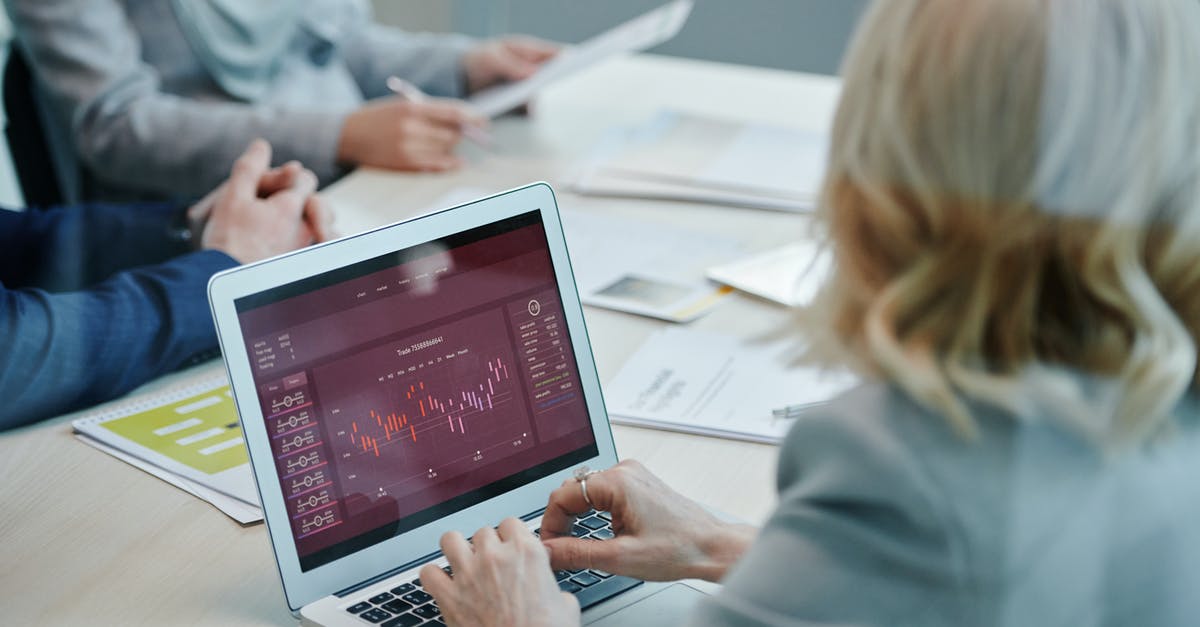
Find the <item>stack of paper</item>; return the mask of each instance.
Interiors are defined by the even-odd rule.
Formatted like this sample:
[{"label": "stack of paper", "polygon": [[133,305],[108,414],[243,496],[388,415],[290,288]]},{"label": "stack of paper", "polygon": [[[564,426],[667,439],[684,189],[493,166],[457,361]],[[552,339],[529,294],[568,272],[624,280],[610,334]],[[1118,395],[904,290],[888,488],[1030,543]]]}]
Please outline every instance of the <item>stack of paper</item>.
[{"label": "stack of paper", "polygon": [[73,426],[81,441],[162,479],[210,503],[243,525],[263,519],[235,406],[224,373],[175,390],[144,395],[74,421]]},{"label": "stack of paper", "polygon": [[793,408],[826,402],[855,384],[856,378],[844,372],[823,371],[813,367],[799,367],[792,362],[794,343],[786,340],[762,343],[745,343],[733,336],[673,326],[651,336],[604,389],[606,405],[612,422],[728,438],[770,443],[780,442],[792,423],[791,419],[774,417],[772,410],[786,407]]},{"label": "stack of paper", "polygon": [[667,111],[661,113],[644,125],[629,129],[617,129],[602,141],[592,157],[570,183],[572,190],[582,194],[688,201],[786,211],[808,211],[815,206],[824,175],[828,139],[822,134],[765,125],[747,124]]}]

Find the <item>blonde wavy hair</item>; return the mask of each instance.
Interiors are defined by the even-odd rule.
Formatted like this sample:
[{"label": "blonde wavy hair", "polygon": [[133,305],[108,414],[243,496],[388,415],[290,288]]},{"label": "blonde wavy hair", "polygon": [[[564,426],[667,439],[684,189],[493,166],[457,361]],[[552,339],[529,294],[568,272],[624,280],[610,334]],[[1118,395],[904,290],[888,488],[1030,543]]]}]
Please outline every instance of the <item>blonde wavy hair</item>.
[{"label": "blonde wavy hair", "polygon": [[[819,222],[830,240],[836,269],[815,306],[858,367],[892,381],[920,402],[944,414],[958,433],[970,437],[978,431],[967,399],[998,405],[1023,418],[1050,415],[1065,419],[1104,443],[1138,442],[1170,425],[1174,408],[1196,381],[1200,297],[1200,0],[879,0],[864,18],[843,69],[844,89],[836,118]],[[1100,380],[1111,393],[1097,404],[1086,382]]]}]

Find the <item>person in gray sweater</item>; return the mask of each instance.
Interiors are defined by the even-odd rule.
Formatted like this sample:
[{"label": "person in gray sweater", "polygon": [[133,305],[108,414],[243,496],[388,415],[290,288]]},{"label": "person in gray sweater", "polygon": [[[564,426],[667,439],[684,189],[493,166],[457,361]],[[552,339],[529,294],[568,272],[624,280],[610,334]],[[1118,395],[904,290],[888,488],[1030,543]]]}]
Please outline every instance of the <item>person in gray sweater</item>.
[{"label": "person in gray sweater", "polygon": [[[834,274],[801,325],[818,358],[857,369],[863,384],[798,418],[780,450],[778,508],[761,530],[719,521],[632,461],[562,486],[550,496],[539,541],[513,518],[480,533],[490,541],[473,549],[455,532],[442,539],[454,578],[430,565],[420,575],[450,625],[578,625],[579,605],[536,570],[592,568],[652,580],[703,578],[725,584],[681,625],[1152,626],[1195,625],[1200,609],[1200,412],[1196,395],[1200,300],[1200,96],[1194,81],[1200,62],[1200,4],[1193,0],[877,0],[865,18],[847,59],[819,219],[836,261]],[[601,541],[571,537],[572,518],[593,508],[611,512],[616,538]]]},{"label": "person in gray sweater", "polygon": [[[557,51],[553,45],[523,36],[480,42],[458,35],[415,34],[373,23],[366,0],[5,0],[20,50],[31,66],[66,200],[198,197],[220,182],[249,138],[263,137],[273,144],[278,161],[301,161],[325,184],[357,164],[408,171],[444,171],[462,165],[453,152],[466,126],[485,124],[455,100],[495,83],[526,78]],[[390,94],[386,81],[393,74],[440,98],[414,103]]]}]

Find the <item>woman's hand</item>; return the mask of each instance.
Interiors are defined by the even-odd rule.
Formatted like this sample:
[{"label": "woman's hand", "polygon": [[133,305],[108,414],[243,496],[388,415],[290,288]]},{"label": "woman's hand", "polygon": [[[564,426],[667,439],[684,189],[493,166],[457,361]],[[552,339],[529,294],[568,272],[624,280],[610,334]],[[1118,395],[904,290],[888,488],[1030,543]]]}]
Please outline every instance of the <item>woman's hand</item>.
[{"label": "woman's hand", "polygon": [[559,46],[555,44],[528,36],[515,36],[486,41],[467,52],[462,63],[467,80],[468,93],[472,93],[500,83],[527,79],[539,70],[543,64],[558,54]]},{"label": "woman's hand", "polygon": [[[690,578],[718,581],[751,543],[757,531],[751,526],[723,523],[692,501],[672,490],[637,461],[627,460],[612,468],[587,477],[587,495],[591,500],[591,506],[586,502],[579,481],[569,479],[553,492],[543,517],[541,533],[544,545],[549,549],[551,565],[557,570],[596,569],[646,580],[665,581]],[[593,509],[611,512],[615,538],[602,541],[574,538],[570,533],[575,516]]]},{"label": "woman's hand", "polygon": [[423,587],[435,598],[448,625],[488,627],[493,626],[562,627],[581,624],[579,604],[572,595],[559,590],[552,573],[546,551],[520,520],[508,517],[497,529],[487,528],[478,530],[469,544],[459,532],[449,532],[441,537],[441,547],[453,571],[453,579],[434,564],[427,565],[419,572]]},{"label": "woman's hand", "polygon": [[438,172],[456,169],[462,165],[462,160],[453,153],[468,126],[486,128],[487,121],[470,112],[462,102],[433,98],[420,102],[413,102],[401,97],[374,99],[346,117],[340,136],[338,147],[338,158],[340,162],[396,170]]}]

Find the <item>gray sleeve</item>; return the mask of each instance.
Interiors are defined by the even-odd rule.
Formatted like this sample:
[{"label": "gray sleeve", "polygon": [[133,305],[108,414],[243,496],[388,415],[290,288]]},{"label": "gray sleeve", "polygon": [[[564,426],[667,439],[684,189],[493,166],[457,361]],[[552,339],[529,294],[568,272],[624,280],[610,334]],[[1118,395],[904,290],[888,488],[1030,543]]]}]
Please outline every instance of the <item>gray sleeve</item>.
[{"label": "gray sleeve", "polygon": [[424,33],[411,33],[365,20],[358,27],[348,32],[340,49],[352,74],[367,99],[389,95],[385,82],[388,77],[394,75],[404,78],[431,95],[453,98],[465,97],[465,79],[462,66],[462,57],[474,43],[473,39],[460,35],[439,35]]},{"label": "gray sleeve", "polygon": [[6,0],[19,41],[57,117],[68,122],[77,155],[101,181],[171,196],[201,196],[225,179],[233,162],[254,137],[263,137],[273,144],[276,163],[297,158],[327,181],[337,173],[336,148],[344,114],[289,111],[241,104],[193,100],[161,92],[158,72],[142,61],[141,44],[121,5],[115,0]]},{"label": "gray sleeve", "polygon": [[883,427],[887,418],[877,415],[871,420],[853,414],[822,414],[802,417],[790,433],[781,452],[779,478],[780,504],[752,548],[727,576],[721,593],[704,601],[689,624],[697,626],[850,624],[857,625],[927,625],[952,624],[947,617],[955,614],[953,542],[942,515],[936,508],[938,494],[916,457],[895,433]]}]

